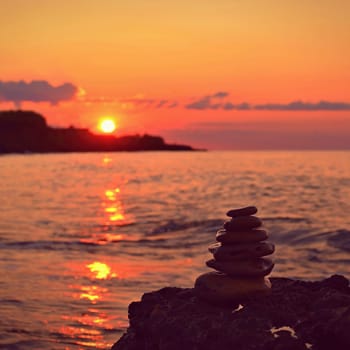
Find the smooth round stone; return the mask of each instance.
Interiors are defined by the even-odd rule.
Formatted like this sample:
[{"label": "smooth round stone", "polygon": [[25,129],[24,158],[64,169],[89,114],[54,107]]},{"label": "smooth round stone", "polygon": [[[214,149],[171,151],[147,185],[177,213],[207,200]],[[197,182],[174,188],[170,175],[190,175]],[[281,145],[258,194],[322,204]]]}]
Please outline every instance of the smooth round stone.
[{"label": "smooth round stone", "polygon": [[253,216],[243,216],[239,217],[236,217],[231,220],[224,223],[224,228],[229,231],[238,231],[244,229],[253,229],[258,227],[262,225],[262,221],[257,217]]},{"label": "smooth round stone", "polygon": [[220,305],[233,304],[243,300],[248,297],[269,295],[271,291],[271,284],[268,278],[260,277],[251,279],[249,278],[233,278],[227,275],[217,272],[209,272],[201,275],[196,279],[194,289],[195,294],[201,299],[213,304]]},{"label": "smooth round stone", "polygon": [[247,216],[256,214],[258,211],[258,209],[254,206],[250,206],[242,208],[229,210],[226,214],[227,216],[232,217]]},{"label": "smooth round stone", "polygon": [[253,257],[260,257],[272,254],[274,252],[275,248],[274,244],[267,242],[253,242],[249,244],[222,245],[221,243],[215,243],[209,246],[208,250],[213,254],[215,260],[220,261],[226,261],[244,259]]},{"label": "smooth round stone", "polygon": [[217,230],[216,239],[216,240],[225,244],[242,243],[265,241],[268,237],[267,233],[265,230],[255,229],[256,230],[235,231],[233,232],[222,229],[218,231]]},{"label": "smooth round stone", "polygon": [[219,261],[212,259],[206,262],[207,266],[213,268],[218,271],[225,273],[231,276],[243,276],[248,277],[263,276],[267,275],[273,270],[274,264],[272,260],[267,258],[256,258],[252,259],[239,261]]}]

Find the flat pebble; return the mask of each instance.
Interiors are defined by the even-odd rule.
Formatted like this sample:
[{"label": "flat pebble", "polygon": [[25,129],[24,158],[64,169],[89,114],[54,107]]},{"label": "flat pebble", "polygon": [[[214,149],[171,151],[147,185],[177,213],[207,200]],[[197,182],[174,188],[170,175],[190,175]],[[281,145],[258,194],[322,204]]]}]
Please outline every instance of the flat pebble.
[{"label": "flat pebble", "polygon": [[213,268],[218,271],[225,273],[231,276],[249,277],[262,276],[268,275],[274,267],[274,264],[272,260],[267,258],[256,258],[239,261],[219,261],[212,259],[206,262],[207,266]]},{"label": "flat pebble", "polygon": [[213,254],[215,260],[219,261],[223,261],[244,259],[252,257],[260,257],[272,254],[275,248],[273,243],[267,242],[251,242],[253,243],[239,244],[231,244],[231,245],[219,243],[215,243],[209,246],[208,250]]},{"label": "flat pebble", "polygon": [[262,296],[270,294],[271,290],[271,284],[268,278],[260,277],[251,279],[249,278],[233,278],[227,275],[217,272],[209,272],[201,275],[196,279],[194,289],[196,296],[212,304],[220,305],[227,304],[231,305],[252,296]]},{"label": "flat pebble", "polygon": [[242,216],[244,217],[238,217],[232,219],[232,220],[224,222],[224,228],[229,231],[238,231],[244,229],[251,229],[256,228],[262,225],[262,221],[257,217],[253,216]]},{"label": "flat pebble", "polygon": [[254,206],[249,206],[242,208],[229,210],[226,214],[227,216],[231,217],[235,217],[252,215],[256,214],[258,211],[258,209]]},{"label": "flat pebble", "polygon": [[258,229],[250,230],[232,231],[228,231],[224,229],[220,229],[222,230],[217,231],[216,238],[217,241],[227,244],[238,243],[257,242],[266,240],[268,237],[267,232],[264,230]]}]

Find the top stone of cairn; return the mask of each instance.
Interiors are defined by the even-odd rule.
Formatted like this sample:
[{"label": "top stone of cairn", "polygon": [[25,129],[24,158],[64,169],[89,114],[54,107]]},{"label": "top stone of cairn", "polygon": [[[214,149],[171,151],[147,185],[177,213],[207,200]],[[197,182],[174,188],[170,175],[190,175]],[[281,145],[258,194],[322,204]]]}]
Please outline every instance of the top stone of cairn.
[{"label": "top stone of cairn", "polygon": [[229,210],[226,214],[228,216],[233,218],[235,217],[248,216],[256,214],[258,210],[255,206],[250,206],[242,208]]}]

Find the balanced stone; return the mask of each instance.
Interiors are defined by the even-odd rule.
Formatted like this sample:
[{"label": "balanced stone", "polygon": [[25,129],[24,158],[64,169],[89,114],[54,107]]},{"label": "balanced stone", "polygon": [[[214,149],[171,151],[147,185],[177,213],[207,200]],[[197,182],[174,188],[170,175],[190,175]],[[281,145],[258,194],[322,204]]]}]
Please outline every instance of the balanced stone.
[{"label": "balanced stone", "polygon": [[213,254],[215,260],[219,261],[236,260],[240,260],[252,257],[260,257],[272,254],[275,248],[273,243],[267,242],[254,242],[246,244],[224,245],[218,242],[209,246],[208,250]]},{"label": "balanced stone", "polygon": [[227,212],[226,215],[230,217],[234,217],[247,216],[256,214],[258,210],[257,209],[255,206],[249,206],[247,207],[242,208],[238,209],[234,209]]},{"label": "balanced stone", "polygon": [[243,231],[228,231],[224,229],[220,229],[222,230],[217,231],[216,238],[217,241],[227,244],[236,243],[240,243],[257,242],[266,240],[268,237],[267,232],[263,230],[259,229],[249,230]]},{"label": "balanced stone", "polygon": [[229,231],[235,231],[245,229],[251,229],[256,228],[262,225],[262,223],[260,219],[254,216],[243,216],[234,218],[230,221],[226,221],[224,224],[224,228]]},{"label": "balanced stone", "polygon": [[263,276],[267,275],[273,270],[274,264],[272,260],[267,258],[256,258],[254,259],[250,259],[239,261],[219,261],[212,259],[206,262],[207,266],[231,276],[243,276],[248,277],[259,276]]},{"label": "balanced stone", "polygon": [[223,228],[217,231],[216,238],[217,242],[210,245],[208,249],[213,255],[213,259],[206,262],[207,266],[218,271],[203,274],[199,276],[195,282],[195,293],[200,298],[214,304],[228,304],[232,307],[252,296],[265,295],[270,292],[271,285],[269,281],[265,276],[271,272],[274,266],[274,262],[270,259],[264,257],[273,253],[275,249],[274,244],[264,241],[268,238],[267,231],[260,229],[262,222],[258,217],[254,216],[257,212],[257,208],[253,206],[243,208],[230,210],[226,214],[233,219],[224,223]]},{"label": "balanced stone", "polygon": [[263,277],[251,278],[233,278],[227,275],[217,272],[209,272],[201,275],[196,279],[194,291],[199,298],[203,299],[212,304],[233,304],[241,301],[248,296],[259,296],[268,295],[270,292],[271,284],[269,280]]}]

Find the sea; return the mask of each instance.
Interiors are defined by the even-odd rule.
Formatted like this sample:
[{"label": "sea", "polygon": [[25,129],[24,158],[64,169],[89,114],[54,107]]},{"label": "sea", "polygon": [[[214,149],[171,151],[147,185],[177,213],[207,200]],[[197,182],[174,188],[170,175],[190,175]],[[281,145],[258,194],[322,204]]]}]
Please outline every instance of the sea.
[{"label": "sea", "polygon": [[255,205],[272,242],[276,244],[275,267],[270,276],[315,280],[339,273],[350,278],[350,151],[256,151],[211,151],[197,152],[82,153],[3,155],[0,159],[0,349],[17,350],[35,349],[47,350],[109,349],[120,337],[128,326],[127,308],[130,302],[140,300],[142,294],[167,286],[192,287],[197,275],[210,270],[204,263],[211,258],[207,246],[215,241],[215,234],[227,218],[225,214],[229,209]]}]

